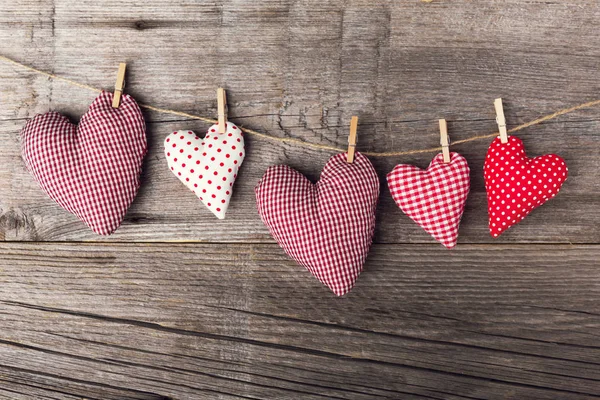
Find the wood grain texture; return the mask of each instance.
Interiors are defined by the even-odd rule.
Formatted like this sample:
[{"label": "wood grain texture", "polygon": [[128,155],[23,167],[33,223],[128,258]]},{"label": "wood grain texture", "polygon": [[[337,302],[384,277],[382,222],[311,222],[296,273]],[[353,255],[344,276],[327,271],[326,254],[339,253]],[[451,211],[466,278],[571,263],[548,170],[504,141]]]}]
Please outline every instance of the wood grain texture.
[{"label": "wood grain texture", "polygon": [[[598,330],[600,323],[600,108],[582,110],[519,132],[530,156],[554,152],[566,159],[570,175],[559,195],[495,241],[489,236],[482,167],[489,140],[452,147],[466,157],[472,170],[471,192],[461,226],[459,246],[448,252],[396,208],[384,183],[385,175],[399,162],[426,167],[434,154],[372,159],[382,183],[374,246],[355,290],[338,299],[277,247],[257,215],[253,188],[269,165],[287,163],[315,181],[331,153],[247,137],[248,151],[236,185],[226,221],[218,221],[168,170],[162,148],[163,137],[175,130],[192,129],[203,136],[207,124],[170,115],[146,112],[149,148],[140,191],[121,228],[109,238],[99,237],[45,196],[24,168],[19,149],[19,131],[30,117],[49,110],[61,111],[76,121],[94,99],[94,93],[0,64],[0,361],[0,399],[588,399],[600,397]],[[600,5],[596,0],[506,1],[281,0],[251,1],[17,0],[0,4],[0,54],[95,87],[112,90],[119,61],[128,63],[126,91],[143,103],[216,118],[215,88],[227,88],[230,121],[274,135],[346,148],[350,116],[359,115],[358,151],[403,151],[439,145],[438,118],[446,118],[452,141],[496,131],[493,99],[502,96],[509,128],[563,108],[600,98]]]},{"label": "wood grain texture", "polygon": [[[274,1],[179,2],[166,7],[156,0],[137,8],[134,2],[19,1],[22,12],[0,32],[0,40],[13,44],[3,52],[24,62],[98,87],[112,88],[119,60],[128,62],[127,90],[141,102],[216,117],[215,87],[227,87],[231,121],[278,136],[286,136],[346,148],[350,115],[360,115],[359,151],[412,150],[438,145],[437,118],[447,118],[452,141],[495,130],[493,98],[504,97],[509,127],[565,107],[598,98],[598,19],[600,8],[595,2],[559,3],[535,2],[488,2],[473,9],[470,2],[397,2],[364,0],[344,2]],[[249,138],[247,157],[236,185],[228,220],[218,222],[168,170],[162,151],[163,138],[174,129],[193,129],[203,136],[206,124],[147,112],[149,148],[141,191],[123,226],[110,241],[271,241],[255,210],[253,187],[269,165],[286,162],[315,180],[331,153]],[[0,232],[6,240],[96,241],[99,237],[53,203],[40,191],[19,160],[18,133],[28,116],[54,108],[77,120],[92,100],[95,94],[0,64],[2,105],[0,186],[4,188]],[[580,111],[519,133],[531,155],[556,152],[566,159],[571,175],[559,196],[494,242],[598,243],[600,236],[598,210],[600,142],[598,109]],[[490,243],[481,168],[488,140],[455,147],[470,161],[473,182],[459,243]],[[381,195],[376,241],[382,243],[434,243],[432,239],[396,208],[385,187]],[[382,179],[399,161],[426,167],[434,153],[413,156],[373,160]],[[33,8],[43,14],[38,21],[30,21]],[[14,28],[16,23],[29,26],[30,31]]]},{"label": "wood grain texture", "polygon": [[[539,254],[532,258],[529,246],[464,245],[450,254],[438,245],[375,245],[356,289],[343,298],[335,298],[305,270],[292,263],[276,245],[145,244],[4,244],[0,247],[2,278],[0,286],[0,317],[3,324],[0,367],[12,372],[3,378],[17,391],[29,390],[20,380],[45,382],[40,391],[59,386],[69,395],[93,397],[88,391],[120,388],[115,397],[138,398],[234,397],[240,395],[253,398],[587,398],[600,395],[597,336],[600,311],[596,298],[600,293],[600,277],[597,272],[599,246],[541,246]],[[492,259],[482,266],[481,258]]]}]

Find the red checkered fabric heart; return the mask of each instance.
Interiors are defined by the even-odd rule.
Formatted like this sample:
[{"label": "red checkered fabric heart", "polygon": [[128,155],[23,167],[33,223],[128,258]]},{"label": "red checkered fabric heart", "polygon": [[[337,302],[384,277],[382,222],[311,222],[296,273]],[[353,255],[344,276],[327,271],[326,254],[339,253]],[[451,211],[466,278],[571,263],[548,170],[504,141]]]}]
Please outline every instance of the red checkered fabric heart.
[{"label": "red checkered fabric heart", "polygon": [[38,115],[28,122],[21,133],[21,152],[27,168],[45,192],[62,207],[75,215],[98,234],[107,235],[115,231],[121,223],[126,212],[136,195],[140,184],[139,177],[147,147],[144,118],[135,100],[124,94],[119,109],[112,109],[112,93],[102,92],[91,105],[87,113],[83,115],[78,126],[74,125],[64,116],[55,112]]},{"label": "red checkered fabric heart", "polygon": [[459,226],[470,187],[470,172],[466,159],[459,154],[453,152],[449,163],[443,163],[443,154],[438,154],[431,162],[426,171],[411,165],[398,165],[386,176],[391,195],[402,211],[433,237],[448,248],[453,248],[457,242]]},{"label": "red checkered fabric heart", "polygon": [[281,165],[270,167],[255,188],[258,212],[273,236],[287,254],[309,270],[313,275],[332,290],[338,296],[345,294],[353,287],[361,271],[371,244],[375,225],[375,211],[379,193],[379,180],[370,160],[357,152],[353,164],[346,163],[346,154],[339,154],[332,157],[325,166],[317,183],[313,184],[303,175],[287,166]]},{"label": "red checkered fabric heart", "polygon": [[508,143],[502,144],[499,137],[495,138],[488,150],[484,165],[484,176],[488,202],[489,228],[492,236],[497,237],[508,228],[519,222],[532,211],[556,195],[567,177],[567,166],[562,158],[553,154],[545,155],[532,158],[527,158],[522,141],[514,136],[510,136]]}]

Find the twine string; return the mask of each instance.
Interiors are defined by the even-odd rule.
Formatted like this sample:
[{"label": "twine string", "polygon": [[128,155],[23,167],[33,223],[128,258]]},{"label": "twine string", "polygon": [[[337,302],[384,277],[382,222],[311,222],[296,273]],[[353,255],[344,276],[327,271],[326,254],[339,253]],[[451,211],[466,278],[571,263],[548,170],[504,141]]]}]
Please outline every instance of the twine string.
[{"label": "twine string", "polygon": [[[321,150],[344,153],[348,149],[308,142],[294,138],[283,138],[272,136],[249,128],[239,127],[242,131],[250,135],[267,140],[298,145]],[[575,111],[600,105],[600,99],[598,99],[560,110],[509,129],[507,133],[513,133]],[[101,89],[85,84],[26,65],[10,58],[0,55],[0,60],[4,61],[26,70],[91,91],[101,93]],[[170,109],[162,108],[146,104],[139,104],[140,108],[146,109],[160,113],[174,115],[201,121],[212,124],[219,122],[214,119],[179,111]],[[390,157],[442,151],[442,146],[406,151],[382,152],[360,152],[364,155],[374,157]],[[460,140],[454,141],[449,146],[453,146],[479,140],[492,138],[498,136],[500,132],[496,132],[489,134],[479,135]]]}]

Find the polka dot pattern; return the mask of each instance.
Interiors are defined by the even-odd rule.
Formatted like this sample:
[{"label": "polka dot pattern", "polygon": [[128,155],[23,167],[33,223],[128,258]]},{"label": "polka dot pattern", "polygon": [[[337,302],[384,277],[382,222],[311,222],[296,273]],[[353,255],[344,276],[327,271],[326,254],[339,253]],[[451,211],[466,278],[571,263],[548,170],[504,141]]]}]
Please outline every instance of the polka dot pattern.
[{"label": "polka dot pattern", "polygon": [[522,140],[514,136],[510,136],[508,143],[502,144],[499,137],[495,138],[488,150],[484,165],[484,176],[488,202],[489,228],[492,236],[497,237],[507,229],[522,220],[533,210],[552,198],[557,194],[567,177],[568,170],[564,160],[555,154],[544,155],[533,158],[527,158]]},{"label": "polka dot pattern", "polygon": [[[245,150],[243,134],[239,128],[231,122],[227,122],[226,133],[219,134],[217,125],[211,126],[204,138],[200,138],[191,131],[178,131],[174,132],[166,138],[164,143],[165,155],[169,168],[205,205],[218,219],[224,219],[228,208],[232,192],[232,187],[245,156]],[[238,143],[233,149],[232,142]]]}]

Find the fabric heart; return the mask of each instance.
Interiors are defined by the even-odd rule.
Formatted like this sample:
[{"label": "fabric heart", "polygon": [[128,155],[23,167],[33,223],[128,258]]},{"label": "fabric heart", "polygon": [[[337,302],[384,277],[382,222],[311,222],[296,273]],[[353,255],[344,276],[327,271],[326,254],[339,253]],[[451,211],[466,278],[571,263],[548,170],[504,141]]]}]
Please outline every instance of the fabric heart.
[{"label": "fabric heart", "polygon": [[217,125],[211,126],[203,140],[190,131],[180,131],[174,132],[165,139],[165,155],[170,169],[205,205],[216,216],[220,219],[224,219],[228,208],[232,192],[232,188],[245,155],[245,148],[243,134],[241,130],[231,122],[227,122],[226,133],[219,134]]},{"label": "fabric heart", "polygon": [[510,136],[508,143],[502,144],[499,137],[495,138],[488,150],[484,165],[484,176],[488,202],[489,228],[492,236],[497,237],[508,228],[519,222],[534,209],[538,207],[556,195],[567,177],[568,168],[562,158],[553,154],[539,156],[531,159],[527,158],[522,141],[514,136]]},{"label": "fabric heart", "polygon": [[21,151],[26,167],[49,197],[56,201],[59,205],[79,218],[95,232],[101,235],[111,234],[119,227],[140,186],[140,175],[143,159],[147,150],[145,123],[140,108],[131,96],[124,94],[119,109],[112,108],[113,93],[103,91],[94,101],[77,126],[72,124],[67,117],[55,112],[38,115],[28,122],[21,132]]},{"label": "fabric heart", "polygon": [[271,166],[255,188],[258,212],[274,238],[287,254],[309,270],[313,275],[339,296],[348,292],[353,286],[362,269],[373,238],[375,223],[375,211],[379,194],[379,179],[369,159],[357,152],[354,162],[350,165],[346,161],[346,154],[339,154],[332,157],[325,166],[317,183],[313,184],[302,174],[285,165]]},{"label": "fabric heart", "polygon": [[443,154],[438,154],[431,162],[426,171],[411,165],[398,165],[386,176],[391,195],[402,211],[433,237],[448,248],[453,248],[457,242],[459,226],[470,187],[470,171],[466,159],[459,154],[453,152],[449,163],[443,163]]}]

